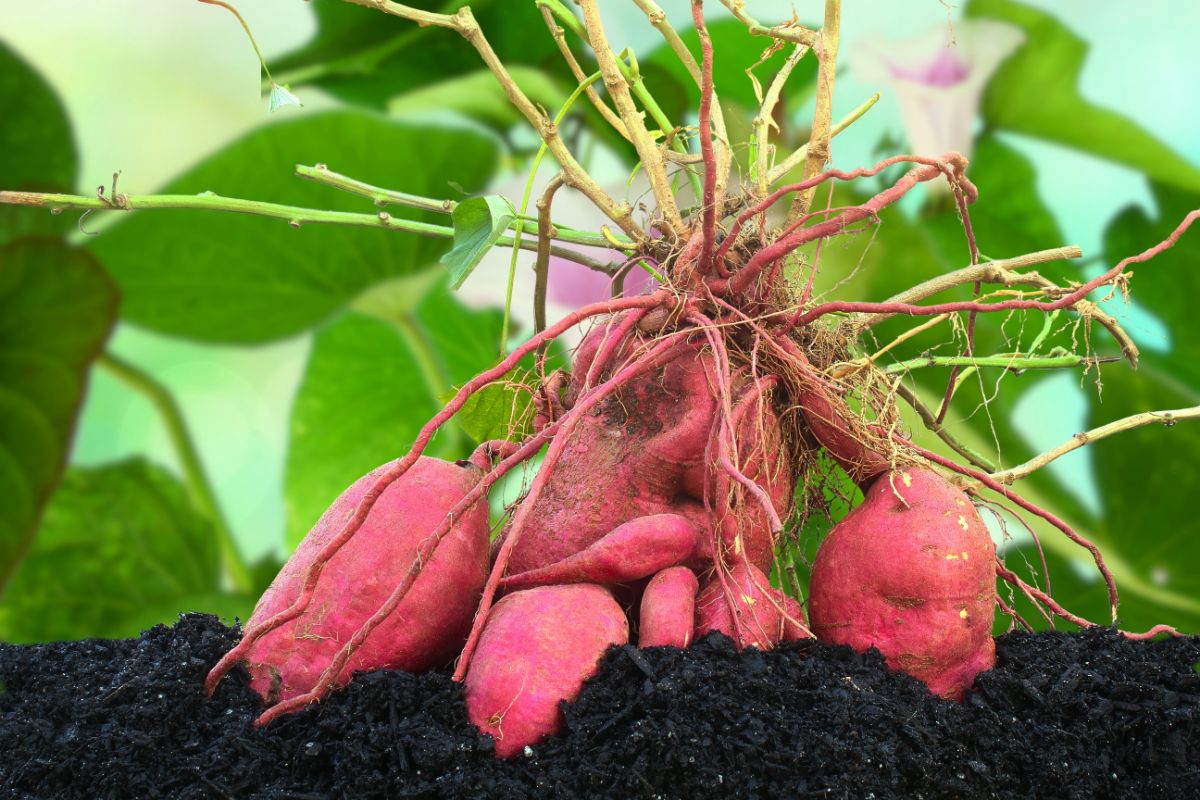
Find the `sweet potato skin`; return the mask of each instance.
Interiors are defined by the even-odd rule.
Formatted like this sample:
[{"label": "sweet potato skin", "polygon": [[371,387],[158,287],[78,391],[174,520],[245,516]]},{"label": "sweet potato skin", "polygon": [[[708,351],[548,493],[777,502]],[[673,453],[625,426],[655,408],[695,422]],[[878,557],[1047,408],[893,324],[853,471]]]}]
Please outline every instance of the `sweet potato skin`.
[{"label": "sweet potato skin", "polygon": [[[251,685],[269,704],[308,692],[337,652],[384,601],[412,565],[420,545],[480,477],[479,469],[424,456],[383,492],[358,532],[325,564],[307,609],[296,619],[262,636],[248,651],[244,660],[251,676]],[[346,684],[354,672],[386,668],[422,671],[449,662],[464,642],[488,571],[488,508],[482,501],[460,516],[399,606],[365,641],[336,679],[337,686]],[[301,591],[306,571],[323,547],[350,516],[387,463],[355,482],[339,496],[308,534],[259,601],[247,625],[248,629],[289,607]]]},{"label": "sweet potato skin", "polygon": [[640,601],[638,646],[642,648],[664,646],[687,648],[693,639],[695,622],[695,605],[699,584],[695,575],[688,567],[678,566],[660,571],[647,584]]},{"label": "sweet potato skin", "polygon": [[696,600],[696,617],[695,636],[701,637],[712,631],[718,631],[733,639],[739,650],[752,646],[760,650],[772,650],[784,637],[785,630],[784,609],[794,614],[799,604],[787,608],[781,594],[770,585],[767,575],[757,567],[744,561],[738,561],[729,571],[727,578],[731,596],[727,596],[724,585],[715,572],[708,577]]},{"label": "sweet potato skin", "polygon": [[606,648],[628,643],[628,625],[623,610],[607,589],[593,584],[573,584],[533,588],[508,594],[492,608],[465,678],[465,693],[468,716],[480,731],[494,736],[496,756],[508,759],[559,730],[563,721],[559,701],[575,699],[584,681],[593,675]]},{"label": "sweet potato skin", "polygon": [[959,700],[978,673],[994,667],[995,649],[991,633],[995,595],[995,547],[980,516],[966,495],[933,471],[915,467],[880,476],[867,491],[864,502],[837,524],[818,550],[811,577],[809,610],[815,635],[825,641],[849,645],[861,652],[873,646],[881,650],[891,668],[903,671],[925,682],[936,695]]}]

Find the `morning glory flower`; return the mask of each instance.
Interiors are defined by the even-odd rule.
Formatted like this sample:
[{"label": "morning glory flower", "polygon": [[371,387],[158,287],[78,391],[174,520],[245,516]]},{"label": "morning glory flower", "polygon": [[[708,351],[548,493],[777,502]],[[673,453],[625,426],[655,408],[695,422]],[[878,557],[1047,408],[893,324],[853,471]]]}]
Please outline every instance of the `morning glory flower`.
[{"label": "morning glory flower", "polygon": [[956,23],[952,29],[942,25],[910,40],[886,43],[878,36],[862,40],[852,54],[850,65],[859,81],[890,86],[898,101],[913,155],[938,156],[950,151],[958,151],[969,157],[973,143],[973,127],[984,88],[998,67],[1024,40],[1024,34],[1016,26],[989,20],[964,20]]}]

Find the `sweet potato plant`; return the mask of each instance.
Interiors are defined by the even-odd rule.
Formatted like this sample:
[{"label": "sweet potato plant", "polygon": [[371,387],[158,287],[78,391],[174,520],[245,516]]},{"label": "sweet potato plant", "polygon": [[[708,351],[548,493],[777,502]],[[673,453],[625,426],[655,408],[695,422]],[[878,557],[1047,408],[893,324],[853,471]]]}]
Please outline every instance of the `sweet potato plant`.
[{"label": "sweet potato plant", "polygon": [[[1136,368],[1141,353],[1105,303],[1183,239],[1200,211],[1162,207],[1178,217],[1143,233],[1086,279],[1057,264],[1080,253],[1022,229],[1046,228],[1028,186],[1010,186],[1016,156],[991,138],[975,152],[887,153],[876,164],[848,165],[833,160],[834,137],[869,111],[872,98],[841,119],[833,117],[841,0],[825,0],[821,24],[762,23],[738,0],[721,3],[733,16],[713,21],[717,1],[690,0],[690,19],[671,19],[651,0],[631,0],[664,39],[663,52],[641,61],[614,39],[598,0],[505,2],[504,11],[541,25],[543,45],[493,42],[495,16],[458,2],[440,11],[382,0],[349,0],[357,9],[318,7],[323,20],[377,32],[396,26],[454,57],[451,74],[473,55],[537,140],[524,197],[430,198],[375,184],[368,157],[356,176],[332,167],[344,144],[331,134],[323,160],[297,165],[296,173],[372,212],[291,205],[231,196],[215,171],[204,194],[125,195],[114,182],[91,197],[12,187],[0,203],[64,212],[183,208],[239,212],[307,225],[342,225],[347,248],[356,236],[453,238],[441,261],[459,286],[492,248],[532,254],[533,293],[534,330],[473,375],[455,372],[411,442],[387,441],[387,457],[353,475],[258,601],[238,644],[210,671],[209,692],[241,664],[264,699],[263,724],[322,699],[363,669],[455,667],[472,721],[510,757],[558,729],[560,701],[572,699],[611,645],[684,646],[714,630],[760,650],[807,636],[872,649],[946,699],[959,699],[994,661],[994,627],[1123,625],[1116,576],[1102,549],[1047,502],[1012,487],[1066,452],[1115,432],[1200,416],[1198,409],[1139,410],[1007,469],[979,443],[974,419],[1002,413],[998,381],[1035,369]],[[578,143],[584,135],[630,157],[645,196],[616,196],[586,169]],[[546,295],[568,261],[605,276],[611,294],[549,319]],[[1072,549],[1086,557],[1100,586],[1081,610],[1052,591],[1050,563]],[[523,58],[549,42],[566,65],[572,90],[552,108]],[[896,267],[907,257],[866,258],[894,225],[900,245],[958,260],[924,279]],[[554,212],[566,191],[584,196],[607,220],[597,231],[569,227]],[[810,74],[814,112],[798,137],[792,84]],[[189,316],[169,320],[133,298],[130,319],[184,332]],[[332,68],[331,92],[361,93],[374,85]],[[330,78],[298,55],[275,71]],[[1125,634],[1137,638],[1176,633],[1166,620]],[[682,77],[677,98],[653,90],[671,73]],[[1009,3],[974,3],[971,11],[1004,17]],[[988,212],[992,185],[1007,193],[1003,214]],[[35,260],[25,245],[9,245],[8,264]],[[276,318],[233,323],[236,329],[291,325]],[[252,267],[230,261],[206,267],[229,276]],[[920,196],[926,209],[911,218],[897,204]],[[736,34],[756,46],[756,61],[730,45]],[[137,369],[109,357],[109,368],[137,382]],[[519,495],[505,506],[499,489],[522,478]],[[1024,530],[1032,547],[1014,549],[1010,532]],[[294,98],[271,79],[272,104]],[[649,289],[628,291],[631,275],[648,276]],[[389,59],[388,45],[367,44],[364,51]],[[369,290],[359,308],[387,306]],[[532,197],[539,166],[552,175]],[[117,281],[131,281],[139,268],[122,266]],[[429,214],[449,214],[450,226],[426,221]],[[399,328],[411,337],[414,317],[405,314]]]}]

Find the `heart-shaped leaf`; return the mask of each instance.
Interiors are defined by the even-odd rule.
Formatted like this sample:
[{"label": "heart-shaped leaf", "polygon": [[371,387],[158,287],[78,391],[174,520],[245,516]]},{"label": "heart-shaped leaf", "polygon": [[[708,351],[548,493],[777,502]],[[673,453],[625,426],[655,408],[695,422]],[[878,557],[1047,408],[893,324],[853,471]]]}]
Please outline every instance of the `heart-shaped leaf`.
[{"label": "heart-shaped leaf", "polygon": [[102,269],[85,253],[48,239],[23,239],[0,249],[0,588],[18,564],[31,543],[44,504],[57,483],[66,460],[90,365],[107,338],[117,311],[117,293]]},{"label": "heart-shaped leaf", "polygon": [[[68,192],[74,188],[77,168],[77,156],[70,125],[64,107],[54,91],[36,71],[0,41],[0,109],[4,109],[4,124],[0,126],[0,190],[14,190]],[[56,234],[67,230],[68,220],[44,212],[18,207],[0,206],[0,246],[23,236]]]},{"label": "heart-shaped leaf", "polygon": [[442,262],[449,270],[452,288],[459,289],[487,252],[515,220],[517,215],[512,203],[505,198],[496,194],[483,197],[471,198],[458,203],[453,212],[454,244],[451,250],[442,257]]}]

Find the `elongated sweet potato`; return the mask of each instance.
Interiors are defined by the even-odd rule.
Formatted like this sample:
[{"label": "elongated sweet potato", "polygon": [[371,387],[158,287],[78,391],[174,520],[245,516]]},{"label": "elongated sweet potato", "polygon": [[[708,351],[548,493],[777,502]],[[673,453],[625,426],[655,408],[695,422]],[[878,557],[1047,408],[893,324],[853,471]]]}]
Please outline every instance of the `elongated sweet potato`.
[{"label": "elongated sweet potato", "polygon": [[559,730],[562,722],[559,701],[575,699],[584,681],[595,673],[600,659],[607,647],[628,642],[628,625],[624,613],[609,591],[592,583],[541,587],[515,592],[504,597],[491,610],[464,682],[468,715],[477,728],[494,736],[497,756],[508,758]]},{"label": "elongated sweet potato", "polygon": [[[382,493],[359,531],[324,565],[307,609],[297,618],[268,633],[252,645],[245,657],[254,688],[271,704],[308,692],[339,650],[383,603],[412,565],[421,543],[481,476],[479,468],[423,457]],[[353,672],[389,668],[421,671],[447,662],[454,656],[466,637],[488,570],[488,508],[483,501],[459,517],[400,605],[363,643],[336,679],[337,686],[347,683]],[[289,607],[300,594],[306,573],[324,546],[351,515],[386,464],[352,484],[321,517],[259,601],[247,625],[249,629]]]},{"label": "elongated sweet potato", "polygon": [[809,610],[815,634],[822,640],[849,645],[862,652],[874,645],[885,655],[891,668],[904,671],[925,682],[936,695],[959,700],[978,673],[994,666],[994,645],[991,633],[995,595],[995,548],[983,522],[967,496],[935,472],[921,468],[909,468],[879,477],[868,491],[863,502],[836,525],[817,552],[811,578]]},{"label": "elongated sweet potato", "polygon": [[650,580],[645,588],[640,604],[638,646],[643,647],[671,646],[685,649],[693,639],[695,623],[695,606],[698,589],[698,581],[694,573],[686,567],[679,566],[661,571]]}]

